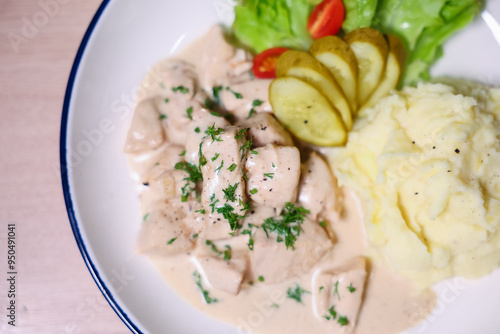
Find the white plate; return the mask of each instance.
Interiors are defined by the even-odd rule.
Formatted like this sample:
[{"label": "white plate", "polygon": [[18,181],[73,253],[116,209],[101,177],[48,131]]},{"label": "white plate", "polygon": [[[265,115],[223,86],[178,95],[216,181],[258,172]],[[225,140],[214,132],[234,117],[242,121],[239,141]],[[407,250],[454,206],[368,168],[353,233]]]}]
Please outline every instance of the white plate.
[{"label": "white plate", "polygon": [[[61,126],[61,169],[63,186],[69,218],[80,250],[94,279],[111,305],[129,328],[136,333],[238,333],[237,329],[212,319],[193,308],[170,290],[148,259],[134,254],[133,247],[141,222],[138,198],[134,182],[129,178],[126,160],[122,152],[125,136],[131,120],[134,96],[139,83],[152,65],[174,53],[205,32],[213,23],[232,21],[231,0],[191,0],[175,1],[153,0],[123,0],[103,2],[90,25],[77,54],[67,87]],[[500,271],[470,284],[451,281],[440,285],[440,295],[436,312],[425,324],[408,333],[500,333],[500,289],[497,283],[500,279]],[[491,0],[487,7],[488,13],[451,39],[445,46],[445,55],[432,72],[437,75],[445,74],[475,79],[491,84],[500,84],[500,28],[492,17],[500,18],[500,2]]]}]

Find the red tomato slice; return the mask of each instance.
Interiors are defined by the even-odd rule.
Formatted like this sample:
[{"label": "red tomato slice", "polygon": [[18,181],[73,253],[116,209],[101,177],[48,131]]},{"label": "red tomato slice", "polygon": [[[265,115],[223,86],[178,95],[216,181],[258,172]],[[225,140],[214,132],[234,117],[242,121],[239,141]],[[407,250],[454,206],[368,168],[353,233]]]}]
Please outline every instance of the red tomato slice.
[{"label": "red tomato slice", "polygon": [[325,0],[317,5],[311,14],[308,21],[307,28],[312,37],[316,39],[331,35],[335,35],[340,29],[344,20],[345,14],[345,9],[342,0]]},{"label": "red tomato slice", "polygon": [[253,65],[253,72],[255,77],[264,79],[267,78],[276,78],[275,67],[276,62],[280,55],[290,49],[281,47],[277,47],[275,48],[268,49],[257,55],[254,60]]}]

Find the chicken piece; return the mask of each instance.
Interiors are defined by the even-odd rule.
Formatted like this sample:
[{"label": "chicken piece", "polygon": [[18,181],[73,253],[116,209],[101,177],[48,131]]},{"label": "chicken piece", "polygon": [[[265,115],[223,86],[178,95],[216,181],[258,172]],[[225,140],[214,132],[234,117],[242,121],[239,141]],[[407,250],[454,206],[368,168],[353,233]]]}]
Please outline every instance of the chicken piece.
[{"label": "chicken piece", "polygon": [[295,250],[287,249],[284,242],[277,242],[277,234],[274,232],[268,232],[270,237],[267,237],[265,232],[259,228],[254,228],[254,249],[251,253],[251,262],[252,274],[256,277],[263,276],[266,283],[278,283],[290,278],[306,274],[332,247],[332,242],[328,237],[323,229],[315,222],[311,221],[306,218],[302,225],[302,230],[296,240],[294,246]]},{"label": "chicken piece", "polygon": [[198,92],[196,75],[193,66],[182,61],[176,61],[172,60],[160,64],[158,71],[161,78],[161,89],[156,98],[152,99],[160,115],[167,139],[169,142],[184,146],[186,142],[186,128],[190,122],[191,114],[201,108],[201,102],[203,98]]},{"label": "chicken piece", "polygon": [[182,60],[174,59],[169,59],[155,65],[147,75],[142,84],[142,88],[138,93],[138,99],[142,100],[158,96],[162,97],[163,99],[172,97],[177,92],[182,93],[185,99],[192,100],[198,90],[197,83],[197,76],[195,71],[195,67],[191,64]]},{"label": "chicken piece", "polygon": [[170,256],[190,251],[193,246],[193,241],[191,235],[191,231],[184,225],[183,221],[192,204],[187,202],[184,203],[172,201],[163,205],[163,207],[153,206],[156,208],[145,215],[145,220],[142,225],[136,244],[136,249],[137,253],[142,254],[164,256]]},{"label": "chicken piece", "polygon": [[210,127],[219,128],[224,128],[230,124],[222,117],[216,116],[212,114],[206,109],[203,108],[192,114],[193,121],[188,124],[187,131],[186,152],[185,157],[186,161],[198,165],[199,163],[199,154],[200,144],[203,138],[207,136],[206,132]]},{"label": "chicken piece", "polygon": [[269,79],[260,79],[258,80],[250,80],[237,84],[233,84],[229,87],[224,87],[220,93],[221,103],[224,108],[234,115],[237,121],[242,121],[253,117],[257,113],[265,112],[270,113],[273,111],[268,98],[269,85],[273,81]]},{"label": "chicken piece", "polygon": [[201,105],[198,101],[186,99],[181,95],[169,98],[168,103],[161,99],[157,101],[159,109],[164,118],[162,122],[165,132],[168,141],[178,145],[185,146],[187,141],[188,135],[189,134],[186,130],[192,122],[192,114],[202,109]]},{"label": "chicken piece", "polygon": [[195,251],[193,261],[206,280],[210,287],[235,295],[239,293],[243,279],[247,271],[248,263],[248,249],[246,245],[247,238],[243,236],[216,241],[204,240],[200,240],[199,244]]},{"label": "chicken piece", "polygon": [[211,222],[207,228],[205,237],[211,239],[226,238],[230,232],[238,228],[241,218],[245,213],[245,205],[247,198],[245,191],[245,183],[243,177],[243,163],[241,148],[246,140],[241,134],[239,128],[230,126],[225,128],[210,127],[206,138],[202,142],[201,150],[206,164],[201,167],[203,178],[202,202],[203,206],[209,215]]},{"label": "chicken piece", "polygon": [[332,332],[345,334],[352,333],[355,327],[362,300],[366,276],[366,264],[364,258],[357,258],[347,265],[340,268],[321,268],[314,272],[312,279],[312,297],[315,316],[331,326]]},{"label": "chicken piece", "polygon": [[338,188],[336,180],[328,164],[317,153],[313,152],[306,163],[302,167],[302,175],[299,188],[299,194],[298,198],[299,202],[302,206],[310,211],[310,217],[316,221],[319,217],[323,219],[329,213],[333,212],[338,215],[341,210],[339,197],[342,195]]},{"label": "chicken piece", "polygon": [[248,73],[252,66],[252,61],[245,51],[238,51],[225,40],[222,26],[214,26],[200,41],[200,52],[201,60],[198,68],[201,87],[206,91],[211,91],[212,87],[220,85],[224,85],[228,82],[236,80],[241,77],[249,78]]},{"label": "chicken piece", "polygon": [[[183,170],[168,170],[158,175],[154,175],[150,178],[148,182],[151,192],[155,192],[157,197],[165,200],[169,200],[175,198],[181,198],[183,195],[183,188],[185,187],[195,189],[196,184],[188,180],[190,174]],[[196,200],[196,195],[195,191],[192,191],[187,199]]]},{"label": "chicken piece", "polygon": [[125,153],[130,153],[137,154],[156,149],[165,141],[165,136],[164,131],[160,117],[160,114],[156,108],[155,103],[155,99],[148,99],[139,103],[135,111],[127,137],[124,149]]},{"label": "chicken piece", "polygon": [[253,139],[253,144],[257,147],[261,147],[270,144],[274,144],[280,146],[293,146],[293,141],[291,136],[272,114],[263,112],[254,115],[248,119],[238,124],[240,126],[248,129]]},{"label": "chicken piece", "polygon": [[148,181],[153,174],[156,175],[167,170],[173,169],[176,163],[182,160],[181,154],[184,149],[180,146],[174,145],[167,143],[165,143],[158,148],[139,154],[128,154],[128,160],[131,170],[132,178],[143,185],[148,187]]},{"label": "chicken piece", "polygon": [[251,199],[261,205],[278,208],[278,212],[284,207],[285,203],[289,202],[294,203],[297,195],[297,189],[300,173],[300,155],[297,147],[284,147],[271,145],[254,149],[257,154],[250,154],[246,163],[246,167],[248,180],[247,185]]}]

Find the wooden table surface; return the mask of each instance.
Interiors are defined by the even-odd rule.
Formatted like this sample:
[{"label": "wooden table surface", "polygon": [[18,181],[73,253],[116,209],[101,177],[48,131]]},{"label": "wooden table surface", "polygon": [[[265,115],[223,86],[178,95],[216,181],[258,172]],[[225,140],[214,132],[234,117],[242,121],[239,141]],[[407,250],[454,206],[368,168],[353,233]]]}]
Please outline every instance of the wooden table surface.
[{"label": "wooden table surface", "polygon": [[[101,0],[0,0],[0,241],[0,333],[48,333],[52,334],[73,333],[130,333],[102,296],[86,267],[75,242],[66,212],[59,173],[59,133],[63,99],[66,85],[75,54],[86,29],[99,5]],[[8,252],[8,224],[15,224],[16,240],[16,297],[16,327],[8,325],[8,293],[10,289],[7,258]]]}]

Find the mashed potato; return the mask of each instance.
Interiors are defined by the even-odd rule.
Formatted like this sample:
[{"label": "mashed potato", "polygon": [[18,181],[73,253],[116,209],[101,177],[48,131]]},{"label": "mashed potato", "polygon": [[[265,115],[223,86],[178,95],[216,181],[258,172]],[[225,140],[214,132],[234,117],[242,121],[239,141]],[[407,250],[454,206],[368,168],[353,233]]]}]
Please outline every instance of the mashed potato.
[{"label": "mashed potato", "polygon": [[450,276],[479,277],[497,268],[500,264],[500,89],[491,89],[480,85],[462,82],[449,86],[441,84],[421,84],[416,88],[406,88],[398,93],[381,100],[377,106],[359,117],[349,137],[347,146],[334,152],[332,156],[332,163],[341,183],[353,188],[364,201],[366,230],[374,251],[372,256],[375,261],[386,261],[396,269],[425,287]]}]

